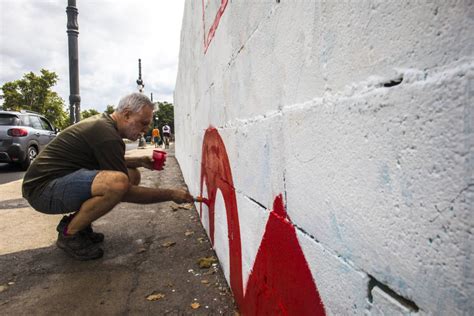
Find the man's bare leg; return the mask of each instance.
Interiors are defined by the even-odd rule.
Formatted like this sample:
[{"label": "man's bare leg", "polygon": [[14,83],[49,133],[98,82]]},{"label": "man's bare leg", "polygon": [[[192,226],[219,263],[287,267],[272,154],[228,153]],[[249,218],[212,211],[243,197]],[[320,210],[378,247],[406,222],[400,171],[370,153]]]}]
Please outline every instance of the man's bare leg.
[{"label": "man's bare leg", "polygon": [[128,172],[129,180],[130,185],[139,185],[141,181],[141,173],[135,168],[128,168]]},{"label": "man's bare leg", "polygon": [[140,187],[141,174],[136,168],[128,168],[128,176],[121,172],[115,171],[103,171],[99,172],[92,183],[91,191],[92,193],[92,198],[84,202],[79,210],[69,224],[67,230],[69,234],[74,234],[89,226],[92,222],[106,214],[116,206],[120,202],[126,202],[142,204],[147,204],[168,201],[173,201],[180,203],[193,202],[193,197],[187,192],[183,190],[151,188]]},{"label": "man's bare leg", "polygon": [[79,210],[69,224],[67,230],[69,234],[74,234],[85,228],[94,221],[107,213],[120,202],[125,194],[130,189],[129,177],[124,173],[116,171],[101,171],[96,176],[91,187],[92,198],[84,202]]}]

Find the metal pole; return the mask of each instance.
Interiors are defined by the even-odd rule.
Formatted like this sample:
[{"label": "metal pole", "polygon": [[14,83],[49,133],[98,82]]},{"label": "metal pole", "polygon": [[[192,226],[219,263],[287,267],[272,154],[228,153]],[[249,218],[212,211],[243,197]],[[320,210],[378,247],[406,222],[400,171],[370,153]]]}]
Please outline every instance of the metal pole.
[{"label": "metal pole", "polygon": [[139,76],[136,82],[138,87],[139,92],[143,92],[144,88],[144,83],[142,79],[141,70],[141,59],[138,59],[139,72]]},{"label": "metal pole", "polygon": [[76,6],[76,0],[68,0],[68,5],[66,9],[67,17],[68,50],[69,56],[69,71],[70,93],[69,99],[70,105],[70,123],[73,124],[80,121],[81,117],[80,112],[80,104],[81,100],[79,92],[79,88],[78,47],[78,24],[77,20],[78,10]]}]

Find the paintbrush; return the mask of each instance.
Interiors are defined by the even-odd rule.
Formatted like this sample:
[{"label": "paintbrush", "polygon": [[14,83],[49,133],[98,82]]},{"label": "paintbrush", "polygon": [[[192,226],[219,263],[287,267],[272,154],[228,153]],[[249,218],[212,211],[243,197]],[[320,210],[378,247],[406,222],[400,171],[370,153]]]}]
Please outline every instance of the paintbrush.
[{"label": "paintbrush", "polygon": [[207,198],[200,196],[196,196],[194,199],[195,202],[203,203],[207,205],[209,208],[209,200]]}]

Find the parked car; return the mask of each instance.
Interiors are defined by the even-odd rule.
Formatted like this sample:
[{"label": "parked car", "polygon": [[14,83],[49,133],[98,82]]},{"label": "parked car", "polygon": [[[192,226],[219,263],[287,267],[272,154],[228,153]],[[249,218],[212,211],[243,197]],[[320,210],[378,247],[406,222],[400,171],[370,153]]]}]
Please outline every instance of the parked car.
[{"label": "parked car", "polygon": [[30,111],[0,111],[0,162],[4,162],[14,164],[18,164],[22,170],[26,170],[39,153],[56,135],[58,131],[46,118],[38,113]]}]

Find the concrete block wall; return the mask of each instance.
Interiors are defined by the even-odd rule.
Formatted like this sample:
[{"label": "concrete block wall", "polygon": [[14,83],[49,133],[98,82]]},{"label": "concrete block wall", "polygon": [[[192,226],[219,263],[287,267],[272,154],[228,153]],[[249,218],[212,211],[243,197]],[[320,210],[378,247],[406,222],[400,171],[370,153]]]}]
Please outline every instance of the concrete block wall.
[{"label": "concrete block wall", "polygon": [[180,61],[175,94],[176,155],[191,193],[210,197],[209,205],[198,205],[203,223],[210,236],[240,308],[244,314],[272,314],[278,312],[290,314],[385,314],[474,315],[473,235],[474,167],[474,2],[469,0],[431,1],[344,1],[266,0],[252,1],[204,0],[186,2],[181,37]]}]

